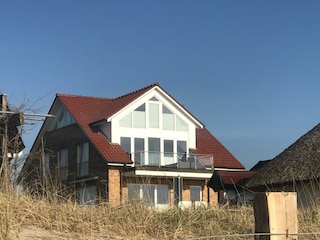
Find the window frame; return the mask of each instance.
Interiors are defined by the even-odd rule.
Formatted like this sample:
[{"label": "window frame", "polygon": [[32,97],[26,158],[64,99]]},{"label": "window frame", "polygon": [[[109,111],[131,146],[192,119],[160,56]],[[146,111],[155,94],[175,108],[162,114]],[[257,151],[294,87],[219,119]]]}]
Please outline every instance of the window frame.
[{"label": "window frame", "polygon": [[59,173],[58,171],[59,179],[62,180],[66,180],[68,177],[69,158],[68,148],[61,148],[60,150],[59,148],[57,155],[58,159],[58,163]]},{"label": "window frame", "polygon": [[[193,202],[197,202],[202,201],[202,187],[200,186],[192,185],[191,184],[189,188],[190,194],[190,201]],[[196,194],[197,195],[199,196],[197,198]],[[195,193],[196,195],[194,195]],[[196,191],[198,192],[195,192]]]},{"label": "window frame", "polygon": [[[127,190],[128,198],[129,199],[133,199],[142,200],[146,201],[146,203],[154,206],[159,205],[170,205],[170,190],[169,185],[165,184],[144,184],[128,183],[127,188],[128,186],[128,192]],[[167,191],[163,194],[164,192],[162,191]],[[166,188],[166,190],[163,189]],[[129,195],[132,194],[131,196]]]},{"label": "window frame", "polygon": [[89,175],[89,142],[83,142],[85,143],[77,144],[77,177],[81,177]]}]

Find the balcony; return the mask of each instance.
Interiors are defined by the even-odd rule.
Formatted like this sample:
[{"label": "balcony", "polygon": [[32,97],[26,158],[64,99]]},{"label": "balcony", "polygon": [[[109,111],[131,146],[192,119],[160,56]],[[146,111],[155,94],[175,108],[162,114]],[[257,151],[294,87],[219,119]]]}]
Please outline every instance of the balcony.
[{"label": "balcony", "polygon": [[167,168],[184,169],[188,169],[211,170],[214,168],[213,159],[213,155],[189,154],[166,153],[156,152],[136,152],[130,155],[136,167],[152,167]]}]

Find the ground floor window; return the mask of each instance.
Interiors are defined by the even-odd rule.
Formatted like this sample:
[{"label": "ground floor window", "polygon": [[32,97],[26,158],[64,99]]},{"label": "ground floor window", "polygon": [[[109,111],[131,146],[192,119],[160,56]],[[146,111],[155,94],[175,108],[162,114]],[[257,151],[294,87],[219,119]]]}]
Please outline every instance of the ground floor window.
[{"label": "ground floor window", "polygon": [[97,197],[97,193],[96,186],[89,186],[81,188],[79,188],[77,193],[78,203],[81,205],[95,205],[96,203]]},{"label": "ground floor window", "polygon": [[190,201],[194,202],[197,201],[202,201],[201,190],[201,186],[190,186]]},{"label": "ground floor window", "polygon": [[154,205],[164,205],[169,204],[169,186],[167,185],[153,184],[128,184],[128,198],[131,199],[140,199],[145,201],[146,203]]}]

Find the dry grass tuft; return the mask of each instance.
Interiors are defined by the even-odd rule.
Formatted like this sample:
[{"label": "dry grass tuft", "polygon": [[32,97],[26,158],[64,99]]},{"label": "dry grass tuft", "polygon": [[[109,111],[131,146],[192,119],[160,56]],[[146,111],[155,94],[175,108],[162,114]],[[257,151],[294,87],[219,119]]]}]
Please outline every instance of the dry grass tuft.
[{"label": "dry grass tuft", "polygon": [[[25,195],[16,195],[0,193],[0,239],[16,239],[21,230],[31,228],[40,229],[44,229],[56,234],[62,239],[177,239],[184,239],[225,234],[238,234],[253,233],[254,229],[254,220],[252,208],[244,207],[237,209],[233,209],[214,206],[207,208],[202,208],[182,210],[175,208],[171,208],[167,210],[159,211],[146,207],[142,202],[130,202],[121,206],[111,206],[107,204],[93,207],[85,207],[77,205],[73,201],[57,202],[50,202],[41,200],[37,200]],[[320,227],[320,207],[299,211],[299,232],[316,232]],[[318,239],[313,236],[305,239]]]}]

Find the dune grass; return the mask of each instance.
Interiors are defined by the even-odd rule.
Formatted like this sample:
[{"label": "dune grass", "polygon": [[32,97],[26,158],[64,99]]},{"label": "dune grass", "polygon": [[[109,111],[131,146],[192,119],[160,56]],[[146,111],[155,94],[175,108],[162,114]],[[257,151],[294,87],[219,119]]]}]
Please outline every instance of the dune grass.
[{"label": "dune grass", "polygon": [[63,234],[76,236],[80,239],[100,238],[107,237],[110,239],[182,239],[219,234],[238,233],[243,233],[252,232],[253,226],[253,217],[251,208],[231,209],[226,209],[219,207],[202,208],[183,210],[173,208],[162,211],[158,211],[148,207],[140,202],[129,202],[120,206],[111,206],[107,204],[93,207],[86,207],[80,206],[71,201],[59,202],[51,202],[40,200],[35,200],[28,196],[24,195],[17,196],[10,194],[0,194],[0,229],[1,239],[14,239],[22,229],[28,227],[35,227],[40,229],[44,229]]},{"label": "dune grass", "polygon": [[[91,207],[86,207],[80,206],[71,201],[52,201],[36,200],[26,195],[18,195],[0,193],[0,239],[17,239],[19,232],[25,228],[32,227],[38,229],[44,229],[63,236],[61,239],[157,239],[189,239],[215,235],[239,234],[254,233],[254,219],[252,207],[243,207],[235,209],[225,207],[213,206],[206,208],[202,208],[182,210],[175,208],[171,208],[167,210],[159,211],[149,208],[141,202],[129,202],[120,206],[111,206],[107,204]],[[320,227],[320,207],[313,207],[315,208],[299,211],[298,215],[299,223],[299,232],[317,232]],[[318,239],[318,236],[303,237],[298,239]],[[238,238],[231,239],[251,239],[253,238]]]}]

